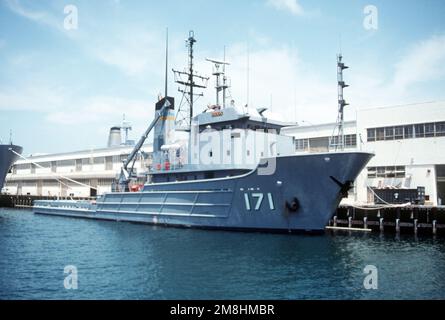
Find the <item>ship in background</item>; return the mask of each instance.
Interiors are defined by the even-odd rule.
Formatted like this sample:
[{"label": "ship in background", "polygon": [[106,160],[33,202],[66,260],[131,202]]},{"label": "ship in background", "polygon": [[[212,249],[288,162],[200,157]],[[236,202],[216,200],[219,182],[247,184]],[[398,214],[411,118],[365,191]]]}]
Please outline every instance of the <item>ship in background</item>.
[{"label": "ship in background", "polygon": [[[229,82],[225,74],[226,61],[207,59],[214,64],[213,74],[216,78],[216,104],[207,106],[203,113],[193,116],[194,99],[199,89],[205,88],[208,78],[197,75],[193,68],[193,46],[196,41],[191,31],[187,41],[189,52],[188,68],[183,71],[175,71],[175,81],[182,86],[183,102],[175,111],[175,99],[167,95],[167,75],[164,95],[155,105],[155,117],[122,166],[121,172],[114,186],[114,191],[98,197],[96,202],[78,201],[35,201],[34,213],[107,220],[137,222],[169,226],[252,231],[258,230],[270,232],[318,232],[322,231],[358,175],[374,154],[364,152],[345,152],[339,143],[339,150],[326,153],[295,155],[294,138],[281,134],[281,129],[292,124],[270,119],[266,116],[267,109],[236,105],[234,100],[226,104]],[[134,179],[133,171],[135,158],[148,136],[153,131],[152,169],[147,173],[147,181],[139,191],[131,193],[129,187]],[[344,101],[342,95],[338,98],[340,119],[338,142],[343,142],[342,129]],[[181,133],[187,133],[187,140],[177,138]],[[339,86],[346,87],[341,78]],[[346,67],[339,61],[340,70]]]},{"label": "ship in background", "polygon": [[21,146],[15,145],[11,142],[8,144],[0,144],[0,193],[3,188],[5,180],[5,178],[11,167],[18,158],[18,154],[22,153],[23,149]]}]

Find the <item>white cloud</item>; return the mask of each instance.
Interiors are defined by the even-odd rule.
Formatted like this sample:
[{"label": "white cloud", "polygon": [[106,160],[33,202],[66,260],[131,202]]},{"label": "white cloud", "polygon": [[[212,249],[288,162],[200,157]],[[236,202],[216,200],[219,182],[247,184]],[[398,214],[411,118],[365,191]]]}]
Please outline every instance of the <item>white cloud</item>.
[{"label": "white cloud", "polygon": [[64,30],[63,27],[63,20],[64,16],[61,12],[60,19],[56,19],[56,17],[48,13],[48,12],[29,9],[24,7],[19,0],[6,0],[6,4],[10,10],[16,14],[31,20],[60,30]]},{"label": "white cloud", "polygon": [[412,85],[421,82],[438,79],[445,76],[445,35],[435,36],[415,44],[405,56],[396,64],[393,84],[396,89],[403,91],[407,90]]},{"label": "white cloud", "polygon": [[47,86],[34,84],[34,85],[26,87],[20,86],[12,88],[0,88],[0,110],[11,110],[15,111],[20,110],[24,110],[44,112],[55,110],[65,101],[67,95],[64,89],[52,86]]},{"label": "white cloud", "polygon": [[95,57],[103,63],[116,67],[125,74],[132,76],[146,74],[149,72],[156,73],[161,69],[158,62],[163,60],[163,49],[158,45],[164,43],[154,33],[144,32],[132,32],[128,30],[122,30],[108,41],[96,43],[94,47],[86,49]]},{"label": "white cloud", "polygon": [[296,16],[300,16],[304,14],[304,11],[302,7],[299,3],[298,0],[267,0],[267,4],[279,10],[287,11]]},{"label": "white cloud", "polygon": [[107,126],[112,126],[118,117],[125,113],[127,119],[143,123],[148,121],[153,113],[153,108],[149,102],[136,99],[126,99],[118,97],[106,96],[95,96],[82,99],[74,103],[66,104],[58,109],[48,113],[46,119],[50,122],[55,124],[64,125],[100,124]]}]

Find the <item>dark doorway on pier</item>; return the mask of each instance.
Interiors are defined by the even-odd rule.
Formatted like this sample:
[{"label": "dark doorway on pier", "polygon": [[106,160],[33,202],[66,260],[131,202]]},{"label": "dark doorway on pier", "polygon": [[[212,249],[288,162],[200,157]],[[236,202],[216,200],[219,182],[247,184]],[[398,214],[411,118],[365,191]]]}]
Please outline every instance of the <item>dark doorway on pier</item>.
[{"label": "dark doorway on pier", "polygon": [[445,205],[445,165],[436,165],[436,169],[437,189],[437,204],[440,205]]}]

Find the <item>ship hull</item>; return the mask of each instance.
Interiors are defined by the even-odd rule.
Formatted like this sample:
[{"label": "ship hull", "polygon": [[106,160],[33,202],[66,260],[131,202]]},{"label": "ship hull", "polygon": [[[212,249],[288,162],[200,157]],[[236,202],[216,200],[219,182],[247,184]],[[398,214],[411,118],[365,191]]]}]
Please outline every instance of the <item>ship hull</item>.
[{"label": "ship hull", "polygon": [[22,147],[15,145],[8,144],[6,145],[0,145],[0,191],[1,191],[4,185],[5,178],[9,170],[13,163],[17,160],[18,156],[9,150],[11,149],[20,154],[22,153]]},{"label": "ship hull", "polygon": [[37,201],[34,207],[34,213],[109,220],[136,222],[168,226],[249,231],[284,232],[322,232],[340,203],[344,191],[342,184],[355,179],[373,155],[361,152],[344,152],[340,153],[313,154],[285,156],[268,159],[266,164],[275,168],[271,173],[259,167],[245,175],[216,179],[150,184],[145,185],[141,192],[108,193],[99,198],[96,204],[70,201]]}]

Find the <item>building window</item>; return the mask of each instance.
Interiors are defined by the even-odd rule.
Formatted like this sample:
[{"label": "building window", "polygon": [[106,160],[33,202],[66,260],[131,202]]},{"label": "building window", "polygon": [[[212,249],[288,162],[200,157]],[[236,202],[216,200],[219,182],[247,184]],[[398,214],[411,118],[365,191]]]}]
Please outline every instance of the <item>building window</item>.
[{"label": "building window", "polygon": [[368,167],[367,170],[368,172],[367,177],[370,178],[405,178],[405,166],[381,166],[377,167]]},{"label": "building window", "polygon": [[93,161],[94,164],[104,164],[105,162],[105,157],[95,157]]},{"label": "building window", "polygon": [[368,174],[368,178],[376,178],[377,174],[376,176],[376,167],[369,167],[367,168]]},{"label": "building window", "polygon": [[403,139],[404,135],[404,127],[402,126],[398,126],[394,127],[394,139],[396,140]]},{"label": "building window", "polygon": [[435,124],[433,123],[428,123],[424,125],[425,129],[425,137],[434,137],[435,128]]},{"label": "building window", "polygon": [[113,157],[111,156],[107,156],[105,159],[105,170],[112,170],[113,168]]},{"label": "building window", "polygon": [[334,147],[339,145],[339,137],[337,136],[332,136],[330,139],[330,145]]},{"label": "building window", "polygon": [[383,141],[385,138],[385,128],[377,128],[376,131],[376,141]]},{"label": "building window", "polygon": [[308,139],[297,139],[296,141],[295,139],[296,150],[299,151],[303,151],[308,150]]},{"label": "building window", "polygon": [[385,177],[390,178],[394,178],[395,176],[395,166],[391,166],[389,167],[385,167]]},{"label": "building window", "polygon": [[357,145],[357,138],[355,134],[350,134],[352,135],[346,135],[345,138],[345,146],[348,147],[356,147]]},{"label": "building window", "polygon": [[407,139],[413,138],[413,132],[414,134],[413,125],[407,125],[405,126],[404,127],[404,138]]},{"label": "building window", "polygon": [[367,128],[367,142],[389,140],[409,139],[413,138],[436,137],[445,136],[445,121],[440,122],[432,123],[424,123],[412,125],[397,126],[374,128]]},{"label": "building window", "polygon": [[394,138],[394,127],[386,127],[385,130],[385,140],[393,140]]},{"label": "building window", "polygon": [[76,163],[75,168],[76,166],[76,171],[82,171],[82,159],[76,159]]},{"label": "building window", "polygon": [[377,176],[378,178],[385,177],[385,167],[377,167]]},{"label": "building window", "polygon": [[404,178],[405,176],[405,166],[396,166],[395,177],[400,178]]},{"label": "building window", "polygon": [[415,137],[418,138],[425,137],[424,124],[416,124],[415,127]]},{"label": "building window", "polygon": [[367,129],[367,140],[368,142],[372,141],[376,141],[376,129],[374,128],[370,128],[372,129]]},{"label": "building window", "polygon": [[438,136],[445,136],[445,122],[437,122],[439,123],[435,123],[435,135]]}]

